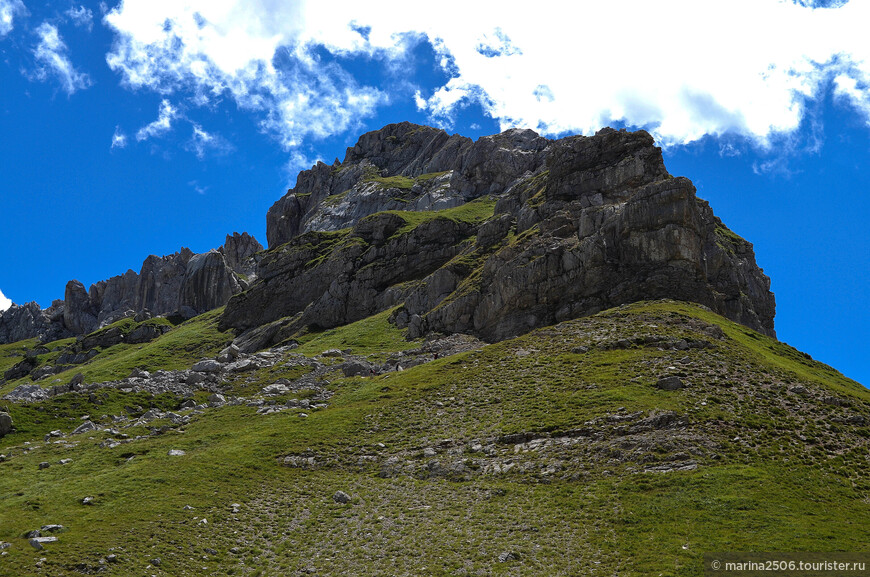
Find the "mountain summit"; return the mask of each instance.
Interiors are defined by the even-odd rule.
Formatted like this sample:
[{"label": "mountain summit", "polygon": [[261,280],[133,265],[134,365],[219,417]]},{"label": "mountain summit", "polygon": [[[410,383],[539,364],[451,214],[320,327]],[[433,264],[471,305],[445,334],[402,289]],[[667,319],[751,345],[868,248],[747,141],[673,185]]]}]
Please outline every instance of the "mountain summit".
[{"label": "mountain summit", "polygon": [[575,136],[550,141],[529,130],[514,129],[475,141],[434,128],[404,122],[364,134],[340,163],[320,164],[299,174],[296,185],[267,214],[269,249],[258,262],[258,282],[229,301],[220,325],[248,332],[241,344],[252,350],[279,342],[307,326],[330,329],[402,304],[391,319],[412,338],[431,333],[470,333],[489,341],[502,340],[544,326],[643,299],[670,298],[694,302],[773,337],[775,304],[769,280],[756,264],[751,244],[731,232],[713,213],[688,179],[671,177],[664,166],[661,153],[648,133],[603,129],[593,137]]}]

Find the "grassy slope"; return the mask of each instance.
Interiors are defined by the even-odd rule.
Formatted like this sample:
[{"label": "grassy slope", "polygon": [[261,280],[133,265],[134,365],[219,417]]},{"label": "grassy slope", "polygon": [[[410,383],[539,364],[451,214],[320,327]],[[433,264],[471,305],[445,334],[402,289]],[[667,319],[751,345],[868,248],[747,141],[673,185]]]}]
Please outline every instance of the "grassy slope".
[{"label": "grassy slope", "polygon": [[[223,310],[222,306],[179,325],[157,339],[145,344],[131,344],[121,343],[101,350],[100,355],[88,362],[52,376],[40,382],[54,385],[68,382],[76,373],[82,373],[87,383],[121,379],[129,376],[134,367],[151,371],[160,369],[175,370],[189,367],[202,358],[215,355],[233,339],[232,333],[217,331],[217,322]],[[0,394],[5,394],[20,384],[31,384],[30,379],[26,377],[0,386]],[[109,326],[119,326],[128,333],[137,325],[126,319]],[[40,357],[42,362],[51,361],[61,353],[54,352]],[[75,339],[46,344],[50,349]],[[151,319],[147,323],[165,319]],[[17,343],[3,347],[13,347],[21,343]],[[7,358],[4,363],[11,363],[11,359]],[[3,357],[0,349],[0,363]]]},{"label": "grassy slope", "polygon": [[[700,575],[702,552],[721,550],[867,550],[870,532],[867,426],[837,424],[847,414],[870,416],[870,392],[851,380],[783,345],[690,304],[657,302],[623,307],[401,372],[370,378],[337,379],[329,407],[299,419],[295,410],[265,417],[248,407],[228,407],[208,412],[183,429],[107,449],[99,446],[107,433],[71,439],[77,446],[43,445],[37,435],[52,428],[72,429],[77,412],[119,413],[126,399],[110,397],[99,407],[74,394],[35,408],[10,407],[14,418],[28,430],[0,440],[0,451],[12,455],[0,468],[0,540],[14,543],[0,563],[0,575],[68,575],[81,563],[94,566],[108,553],[117,553],[121,563],[106,566],[108,575],[283,575],[314,567],[320,575]],[[629,457],[628,437],[615,437],[613,443],[582,444],[561,453],[516,454],[517,464],[562,462],[563,470],[550,476],[535,470],[454,481],[399,476],[381,479],[378,467],[358,464],[362,455],[398,455],[425,466],[422,449],[449,438],[459,446],[505,433],[569,430],[597,418],[595,428],[607,429],[602,419],[617,412],[672,410],[689,417],[690,431],[655,437],[643,458],[666,461],[693,444],[693,435],[705,438],[713,448],[697,456],[697,470],[644,474],[642,459]],[[309,355],[334,346],[363,353],[404,346],[384,314],[313,336],[300,348]],[[637,346],[612,350],[602,344],[643,332],[714,341],[714,348],[679,351]],[[192,320],[186,336],[177,328],[149,346],[182,352],[170,362],[189,362],[182,337],[212,341],[210,320]],[[38,555],[20,534],[51,522],[70,528]],[[677,392],[661,392],[650,385],[672,365],[694,386]],[[280,466],[283,455],[315,455],[324,465],[311,471]],[[698,330],[709,323],[720,326],[728,338],[716,341]],[[355,497],[349,506],[335,505],[330,496],[341,488]],[[786,390],[799,383],[816,396],[801,399]],[[73,463],[37,470],[38,462],[72,458]],[[846,406],[813,402],[825,394],[839,397]],[[502,551],[519,553],[519,560],[498,563]],[[126,403],[162,405],[163,399],[128,399]],[[185,457],[168,457],[170,447],[186,450]],[[96,497],[96,506],[81,506],[83,496]],[[163,560],[159,568],[146,566],[156,556]],[[35,564],[42,555],[47,561],[39,572]],[[32,451],[22,452],[28,434]]]}]

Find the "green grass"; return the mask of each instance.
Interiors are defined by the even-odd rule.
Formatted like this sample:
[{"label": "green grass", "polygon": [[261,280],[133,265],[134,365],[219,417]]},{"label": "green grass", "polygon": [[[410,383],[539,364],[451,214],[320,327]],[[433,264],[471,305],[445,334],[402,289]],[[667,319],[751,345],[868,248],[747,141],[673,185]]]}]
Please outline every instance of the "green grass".
[{"label": "green grass", "polygon": [[387,310],[362,320],[344,326],[317,332],[308,332],[297,339],[300,345],[296,352],[312,356],[317,355],[326,350],[331,349],[349,350],[352,354],[361,355],[379,354],[406,350],[418,346],[421,340],[407,341],[404,337],[403,331],[397,328],[387,320],[395,308]]},{"label": "green grass", "polygon": [[394,233],[393,237],[398,237],[406,234],[422,224],[437,219],[445,219],[457,222],[463,222],[473,224],[479,224],[493,216],[496,200],[489,197],[483,197],[456,207],[435,211],[399,211],[393,210],[384,212],[400,216],[406,223]]},{"label": "green grass", "polygon": [[[144,437],[114,448],[101,447],[107,432],[69,438],[76,446],[41,442],[42,434],[57,427],[68,432],[84,413],[113,415],[155,406],[171,408],[176,399],[112,392],[91,397],[71,393],[37,405],[11,407],[19,431],[1,441],[9,460],[0,464],[0,540],[13,543],[1,562],[0,575],[70,575],[80,563],[96,566],[111,551],[121,562],[106,565],[104,575],[292,575],[313,566],[319,575],[702,575],[701,554],[718,550],[814,551],[864,551],[870,536],[868,449],[860,427],[835,425],[839,416],[870,413],[870,395],[864,388],[788,347],[691,304],[658,301],[622,307],[408,369],[374,377],[331,379],[329,406],[300,419],[296,409],[265,417],[246,405],[210,410],[179,431],[130,430]],[[303,336],[298,351],[312,356],[328,348],[350,349],[356,354],[377,354],[412,347],[388,321],[390,310],[344,327]],[[189,346],[215,350],[224,337],[214,331],[214,317],[203,316],[177,327],[150,345],[172,345],[176,361]],[[584,427],[594,433],[571,444],[528,450],[492,439],[518,432],[561,435]],[[439,447],[444,438],[452,441],[431,460],[447,463],[464,458],[473,474],[453,480],[428,476],[423,447]],[[706,349],[662,350],[650,344],[611,349],[612,342],[645,334],[710,342]],[[661,411],[675,411],[687,419],[680,427],[644,433],[629,432],[630,423]],[[61,523],[70,529],[41,553],[34,552],[20,535],[47,523]],[[831,406],[811,397],[797,399],[783,389],[794,382],[849,399],[848,407]],[[691,386],[678,392],[659,391],[652,384],[667,371],[677,371]],[[697,470],[667,473],[643,472],[645,467],[675,460],[695,460]],[[472,462],[499,458],[514,465],[508,473],[484,474]],[[312,455],[318,464],[310,470],[281,466],[285,455]],[[392,456],[415,473],[382,476],[381,465]],[[278,367],[252,376],[259,384],[289,373]],[[331,496],[339,489],[353,495],[350,505],[335,505]],[[496,456],[468,449],[475,442],[492,445]],[[499,563],[501,552],[518,553],[518,560]],[[626,424],[611,417],[644,412]],[[185,457],[168,457],[169,448],[186,450]],[[162,559],[160,568],[145,569],[155,556]],[[711,336],[712,325],[720,327],[726,338]],[[84,496],[95,497],[95,506],[81,505]],[[54,464],[41,472],[36,465],[45,460]]]},{"label": "green grass", "polygon": [[[180,324],[151,342],[140,344],[119,343],[100,351],[99,355],[90,361],[39,381],[41,385],[52,385],[69,382],[76,373],[83,373],[86,382],[100,382],[126,378],[135,367],[150,371],[162,369],[173,370],[188,368],[196,361],[215,355],[233,339],[232,332],[220,332],[217,328],[218,320],[223,311],[221,307]],[[1,386],[0,392],[5,393],[19,385],[32,382],[26,377]],[[117,326],[128,332],[143,323],[134,323],[128,318],[110,326]],[[155,318],[144,322],[156,324],[168,324],[167,319]],[[61,354],[54,351],[43,361]]]},{"label": "green grass", "polygon": [[378,184],[381,188],[388,189],[410,190],[415,184],[428,182],[448,173],[449,171],[429,173],[423,174],[417,177],[408,177],[399,175],[384,177],[379,175],[374,167],[371,167],[364,177],[363,182],[373,182]]}]

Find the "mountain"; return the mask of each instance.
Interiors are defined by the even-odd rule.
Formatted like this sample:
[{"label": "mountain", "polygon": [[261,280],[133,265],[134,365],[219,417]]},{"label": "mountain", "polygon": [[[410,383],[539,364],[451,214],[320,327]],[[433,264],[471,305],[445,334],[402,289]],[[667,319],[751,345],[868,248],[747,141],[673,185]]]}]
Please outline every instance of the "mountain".
[{"label": "mountain", "polygon": [[72,280],[67,283],[63,300],[57,300],[45,311],[35,302],[14,306],[0,313],[0,343],[10,343],[35,337],[46,343],[66,337],[84,335],[121,319],[138,315],[177,316],[188,318],[224,305],[231,296],[241,291],[252,279],[255,266],[252,256],[263,248],[255,238],[246,233],[227,235],[224,246],[203,254],[195,254],[185,247],[175,254],[160,257],[152,255],[144,260],[139,274],[130,269],[124,274],[94,284],[87,290],[80,281]]},{"label": "mountain", "polygon": [[[147,298],[137,291],[69,291],[71,298],[45,311],[27,304],[9,318],[24,326],[65,327],[67,310],[100,328],[63,339],[44,331],[0,346],[0,575],[702,575],[705,553],[732,551],[865,552],[869,536],[870,395],[866,388],[774,338],[774,297],[749,243],[728,230],[684,178],[669,175],[649,134],[604,129],[595,136],[549,140],[519,129],[473,141],[435,129],[402,122],[364,135],[341,162],[314,165],[267,213],[268,250],[243,249],[188,257],[182,275],[142,275],[128,286],[181,287],[143,293],[169,310],[211,294],[227,303],[190,318],[137,309]],[[239,291],[221,275],[222,262],[232,269]],[[109,323],[121,302],[133,312]]]}]

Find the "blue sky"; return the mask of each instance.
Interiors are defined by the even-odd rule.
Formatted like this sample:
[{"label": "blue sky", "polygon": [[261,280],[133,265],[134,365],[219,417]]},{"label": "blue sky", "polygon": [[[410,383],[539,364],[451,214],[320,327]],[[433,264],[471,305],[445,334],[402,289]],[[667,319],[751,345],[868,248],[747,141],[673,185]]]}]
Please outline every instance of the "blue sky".
[{"label": "blue sky", "polygon": [[583,2],[496,3],[446,0],[424,14],[404,2],[241,0],[132,0],[104,2],[0,0],[0,301],[51,303],[72,277],[89,284],[139,266],[147,254],[170,254],[184,245],[199,252],[221,245],[226,233],[248,231],[265,243],[265,210],[295,183],[295,175],[318,159],[342,158],[361,132],[404,119],[475,137],[522,125],[550,137],[593,132],[605,125],[649,129],[663,147],[669,172],[690,177],[724,223],[754,244],[759,265],[770,275],[777,300],[776,328],[780,338],[865,384],[870,384],[868,324],[870,237],[865,221],[870,213],[870,46],[863,28],[870,19],[870,1],[691,0]]}]

